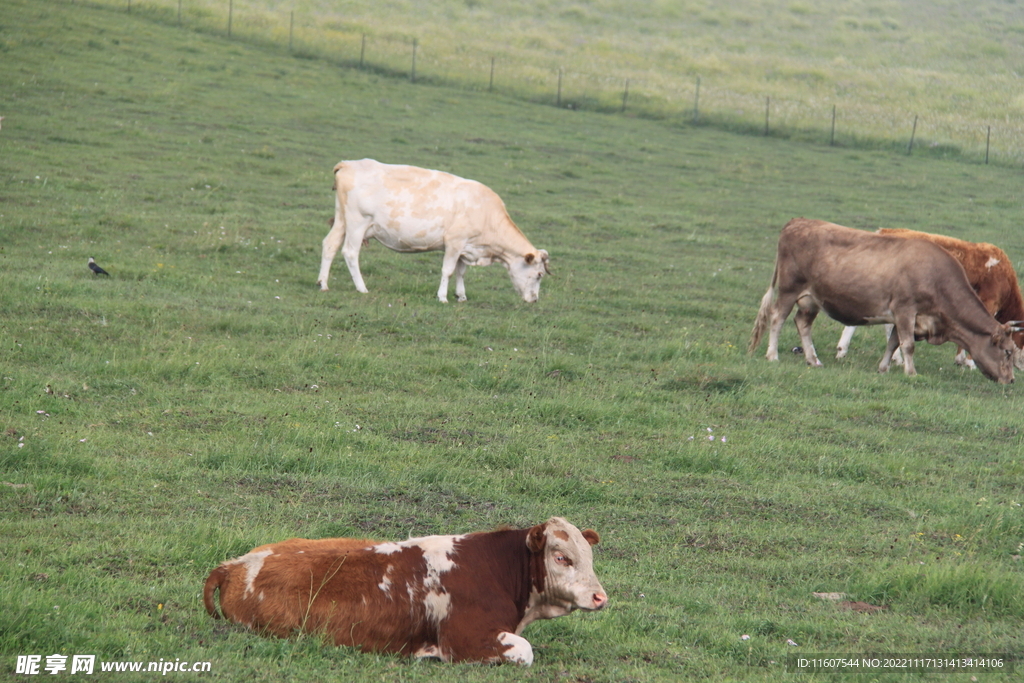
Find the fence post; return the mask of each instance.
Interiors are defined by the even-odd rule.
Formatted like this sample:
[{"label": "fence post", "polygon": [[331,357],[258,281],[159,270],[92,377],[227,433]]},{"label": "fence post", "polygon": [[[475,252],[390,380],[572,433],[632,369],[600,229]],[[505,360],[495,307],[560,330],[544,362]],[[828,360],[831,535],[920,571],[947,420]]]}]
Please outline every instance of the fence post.
[{"label": "fence post", "polygon": [[362,33],[361,46],[359,62],[359,66],[360,70],[364,68],[364,61],[366,42],[366,33]]},{"label": "fence post", "polygon": [[413,43],[412,59],[411,80],[412,83],[415,83],[416,79],[416,59],[418,44],[418,39],[414,38]]},{"label": "fence post", "polygon": [[231,39],[232,33],[232,29],[233,7],[233,0],[229,0],[229,12],[227,28],[227,37]]},{"label": "fence post", "polygon": [[495,66],[495,57],[492,56],[490,60],[490,74],[488,90],[489,92],[493,91],[494,74]]},{"label": "fence post", "polygon": [[629,90],[629,77],[625,81],[624,91],[622,101],[622,106],[621,111],[624,113],[626,109],[627,101]]},{"label": "fence post", "polygon": [[765,122],[764,136],[769,136],[769,120],[770,100],[770,96],[766,96]]},{"label": "fence post", "polygon": [[830,137],[830,141],[829,145],[834,147],[835,134],[836,112],[836,105],[833,105],[832,116],[831,130]]},{"label": "fence post", "polygon": [[294,9],[290,13],[289,33],[288,50],[291,53],[293,50],[293,40],[294,18]]},{"label": "fence post", "polygon": [[556,103],[556,107],[561,107],[562,84],[563,74],[563,68],[559,67],[558,73],[557,88]]},{"label": "fence post", "polygon": [[987,130],[986,141],[986,145],[985,164],[987,165],[989,162],[989,154],[990,142],[991,126],[988,126]]},{"label": "fence post", "polygon": [[699,76],[696,79],[695,97],[694,101],[693,120],[695,124],[699,117],[699,100],[700,88],[701,80]]},{"label": "fence post", "polygon": [[908,144],[907,153],[909,156],[911,153],[914,140],[916,133],[916,127],[918,119],[918,115],[915,115],[912,130],[912,134],[910,140]]}]

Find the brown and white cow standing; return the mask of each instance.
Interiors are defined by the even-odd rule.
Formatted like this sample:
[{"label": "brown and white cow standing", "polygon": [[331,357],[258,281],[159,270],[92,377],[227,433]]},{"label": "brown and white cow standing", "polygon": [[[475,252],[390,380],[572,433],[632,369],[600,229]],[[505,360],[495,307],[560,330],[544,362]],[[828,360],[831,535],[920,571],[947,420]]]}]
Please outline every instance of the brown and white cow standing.
[{"label": "brown and white cow standing", "polygon": [[203,599],[208,613],[218,618],[214,592],[220,590],[220,609],[227,618],[255,630],[284,638],[297,632],[326,633],[336,645],[356,646],[364,651],[394,653],[452,661],[514,662],[527,665],[533,663],[532,645],[519,634],[533,620],[559,617],[577,609],[593,611],[604,607],[609,600],[594,572],[591,546],[600,540],[592,529],[581,531],[562,518],[555,517],[530,529],[510,529],[453,536],[430,536],[399,542],[383,542],[360,539],[294,539],[261,546],[214,569],[206,580]]},{"label": "brown and white cow standing", "polygon": [[409,253],[444,250],[438,299],[446,304],[449,279],[455,274],[455,291],[458,301],[466,301],[464,274],[468,265],[485,266],[497,261],[507,269],[516,292],[527,302],[537,302],[541,278],[548,273],[549,252],[536,249],[510,218],[500,197],[483,184],[439,171],[410,166],[384,164],[371,159],[343,161],[335,165],[336,212],[329,232],[322,242],[322,260],[318,283],[326,292],[331,264],[340,247],[357,291],[368,293],[359,268],[359,253],[364,240],[374,238],[392,250]]},{"label": "brown and white cow standing", "polygon": [[897,345],[903,350],[905,374],[916,375],[913,362],[914,339],[940,344],[951,340],[968,349],[984,376],[1001,383],[1013,382],[1012,358],[1015,347],[1010,336],[1010,326],[997,323],[971,287],[961,265],[944,250],[928,241],[880,235],[816,220],[800,218],[791,220],[780,233],[773,279],[762,299],[748,349],[752,354],[767,328],[769,332],[767,359],[778,360],[778,338],[782,326],[795,304],[798,308],[795,319],[808,365],[821,366],[811,339],[811,326],[820,309],[844,325],[895,324],[878,370],[886,372]]},{"label": "brown and white cow standing", "polygon": [[[879,228],[877,234],[908,238],[925,239],[941,247],[957,260],[964,269],[969,282],[990,314],[1000,323],[1018,323],[1024,320],[1024,302],[1016,274],[1008,255],[997,246],[987,243],[974,243],[946,236],[899,228]],[[1014,367],[1019,370],[1024,368],[1024,331],[1017,330],[1011,334],[1017,348],[1014,353]],[[837,346],[836,358],[842,358],[847,354],[856,326],[846,326]],[[959,365],[974,365],[967,357],[966,352],[960,348],[954,361]]]}]

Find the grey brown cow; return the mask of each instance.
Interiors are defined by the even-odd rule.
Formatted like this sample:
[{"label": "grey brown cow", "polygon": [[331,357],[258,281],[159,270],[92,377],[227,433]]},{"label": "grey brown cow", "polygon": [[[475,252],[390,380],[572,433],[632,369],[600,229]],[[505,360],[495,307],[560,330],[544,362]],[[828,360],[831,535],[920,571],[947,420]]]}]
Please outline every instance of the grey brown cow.
[{"label": "grey brown cow", "polygon": [[811,337],[811,327],[820,309],[844,325],[895,324],[878,370],[886,373],[897,346],[903,351],[906,375],[916,375],[913,360],[915,339],[938,345],[950,340],[967,349],[984,375],[1000,383],[1013,383],[1013,354],[1016,347],[1011,338],[1012,326],[999,324],[985,308],[968,281],[961,265],[944,250],[928,241],[880,235],[818,220],[795,218],[786,225],[779,236],[776,261],[771,284],[762,299],[748,349],[754,353],[766,329],[769,333],[767,359],[778,360],[778,337],[783,324],[795,305],[798,309],[795,319],[807,364],[820,367]]},{"label": "grey brown cow", "polygon": [[[906,238],[925,239],[936,244],[949,253],[963,266],[969,282],[988,311],[1000,323],[1018,324],[1024,320],[1024,300],[1011,260],[1001,248],[992,244],[970,242],[952,237],[899,228],[881,228],[875,231],[879,234]],[[1024,331],[1014,329],[1012,337],[1017,347],[1014,353],[1014,367],[1018,370],[1024,369]],[[844,330],[838,344],[836,358],[845,357],[856,328],[848,325]],[[975,366],[964,349],[959,348],[954,361],[959,365]],[[898,352],[894,357],[894,362],[900,362]]]}]

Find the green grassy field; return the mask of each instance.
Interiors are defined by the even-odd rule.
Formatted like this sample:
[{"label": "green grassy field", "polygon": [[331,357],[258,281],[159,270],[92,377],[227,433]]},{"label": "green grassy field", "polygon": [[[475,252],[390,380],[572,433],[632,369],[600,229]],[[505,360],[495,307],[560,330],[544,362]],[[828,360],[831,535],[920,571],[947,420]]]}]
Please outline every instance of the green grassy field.
[{"label": "green grassy field", "polygon": [[[531,104],[518,98],[410,83],[162,25],[143,16],[46,0],[6,0],[0,29],[0,491],[0,671],[13,673],[17,655],[95,654],[103,661],[209,660],[212,679],[228,680],[579,681],[780,680],[789,654],[1022,653],[1024,500],[1020,391],[953,366],[953,345],[917,348],[918,378],[874,373],[883,344],[877,329],[858,334],[848,359],[828,359],[841,327],[824,319],[815,327],[824,369],[810,369],[788,352],[777,365],[744,353],[757,305],[770,280],[777,234],[789,217],[805,215],[857,227],[902,226],[1000,244],[1022,268],[1020,173],[1005,168],[814,145]],[[611,600],[606,611],[533,624],[524,632],[537,652],[533,668],[440,665],[323,647],[318,639],[270,640],[207,617],[198,594],[210,568],[257,545],[293,536],[367,536],[391,538],[532,524],[556,514],[601,532],[594,563]],[[316,288],[320,243],[333,210],[330,170],[338,160],[366,157],[447,170],[491,185],[534,244],[551,252],[552,270],[535,305],[521,303],[500,267],[469,269],[466,304],[435,302],[441,255],[399,255],[374,244],[362,251],[369,295],[358,295],[339,262],[328,293]],[[861,614],[814,598],[812,592],[839,592],[888,610]],[[155,674],[97,674],[99,680],[153,680]],[[112,274],[98,279],[85,266],[91,255]],[[842,680],[905,680],[907,676],[871,673]],[[935,673],[914,680],[969,680]],[[798,343],[790,323],[781,346]],[[985,674],[994,683],[1020,675]]]},{"label": "green grassy field", "polygon": [[990,145],[990,162],[1019,167],[1024,163],[1024,100],[1018,83],[1024,60],[1024,12],[1015,0],[842,0],[791,0],[675,1],[587,0],[554,3],[547,0],[435,0],[429,3],[406,0],[292,0],[91,0],[110,7],[223,35],[230,29],[233,38],[292,50],[298,55],[325,59],[411,77],[414,40],[418,78],[475,90],[491,88],[511,96],[555,105],[562,70],[561,106],[618,113],[628,82],[627,112],[689,125],[696,104],[703,125],[763,135],[767,99],[771,135],[829,144],[835,107],[835,142],[844,147],[906,149],[913,133],[918,153],[982,161]]}]

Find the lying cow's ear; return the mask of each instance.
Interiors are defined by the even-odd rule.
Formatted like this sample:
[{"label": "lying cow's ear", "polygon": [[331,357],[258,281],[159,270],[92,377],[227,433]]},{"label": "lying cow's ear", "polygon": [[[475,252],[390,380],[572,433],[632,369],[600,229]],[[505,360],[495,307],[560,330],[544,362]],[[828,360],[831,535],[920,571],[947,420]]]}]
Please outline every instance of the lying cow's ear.
[{"label": "lying cow's ear", "polygon": [[535,254],[531,252],[532,253],[527,253],[524,257],[525,262],[528,264],[532,264],[537,256]]},{"label": "lying cow's ear", "polygon": [[527,537],[527,546],[530,551],[534,553],[538,553],[542,551],[546,544],[546,534],[545,536],[546,523],[541,524],[533,527],[529,530]]},{"label": "lying cow's ear", "polygon": [[588,542],[591,546],[597,545],[600,541],[600,537],[596,531],[592,529],[586,529],[581,532],[583,536]]}]

